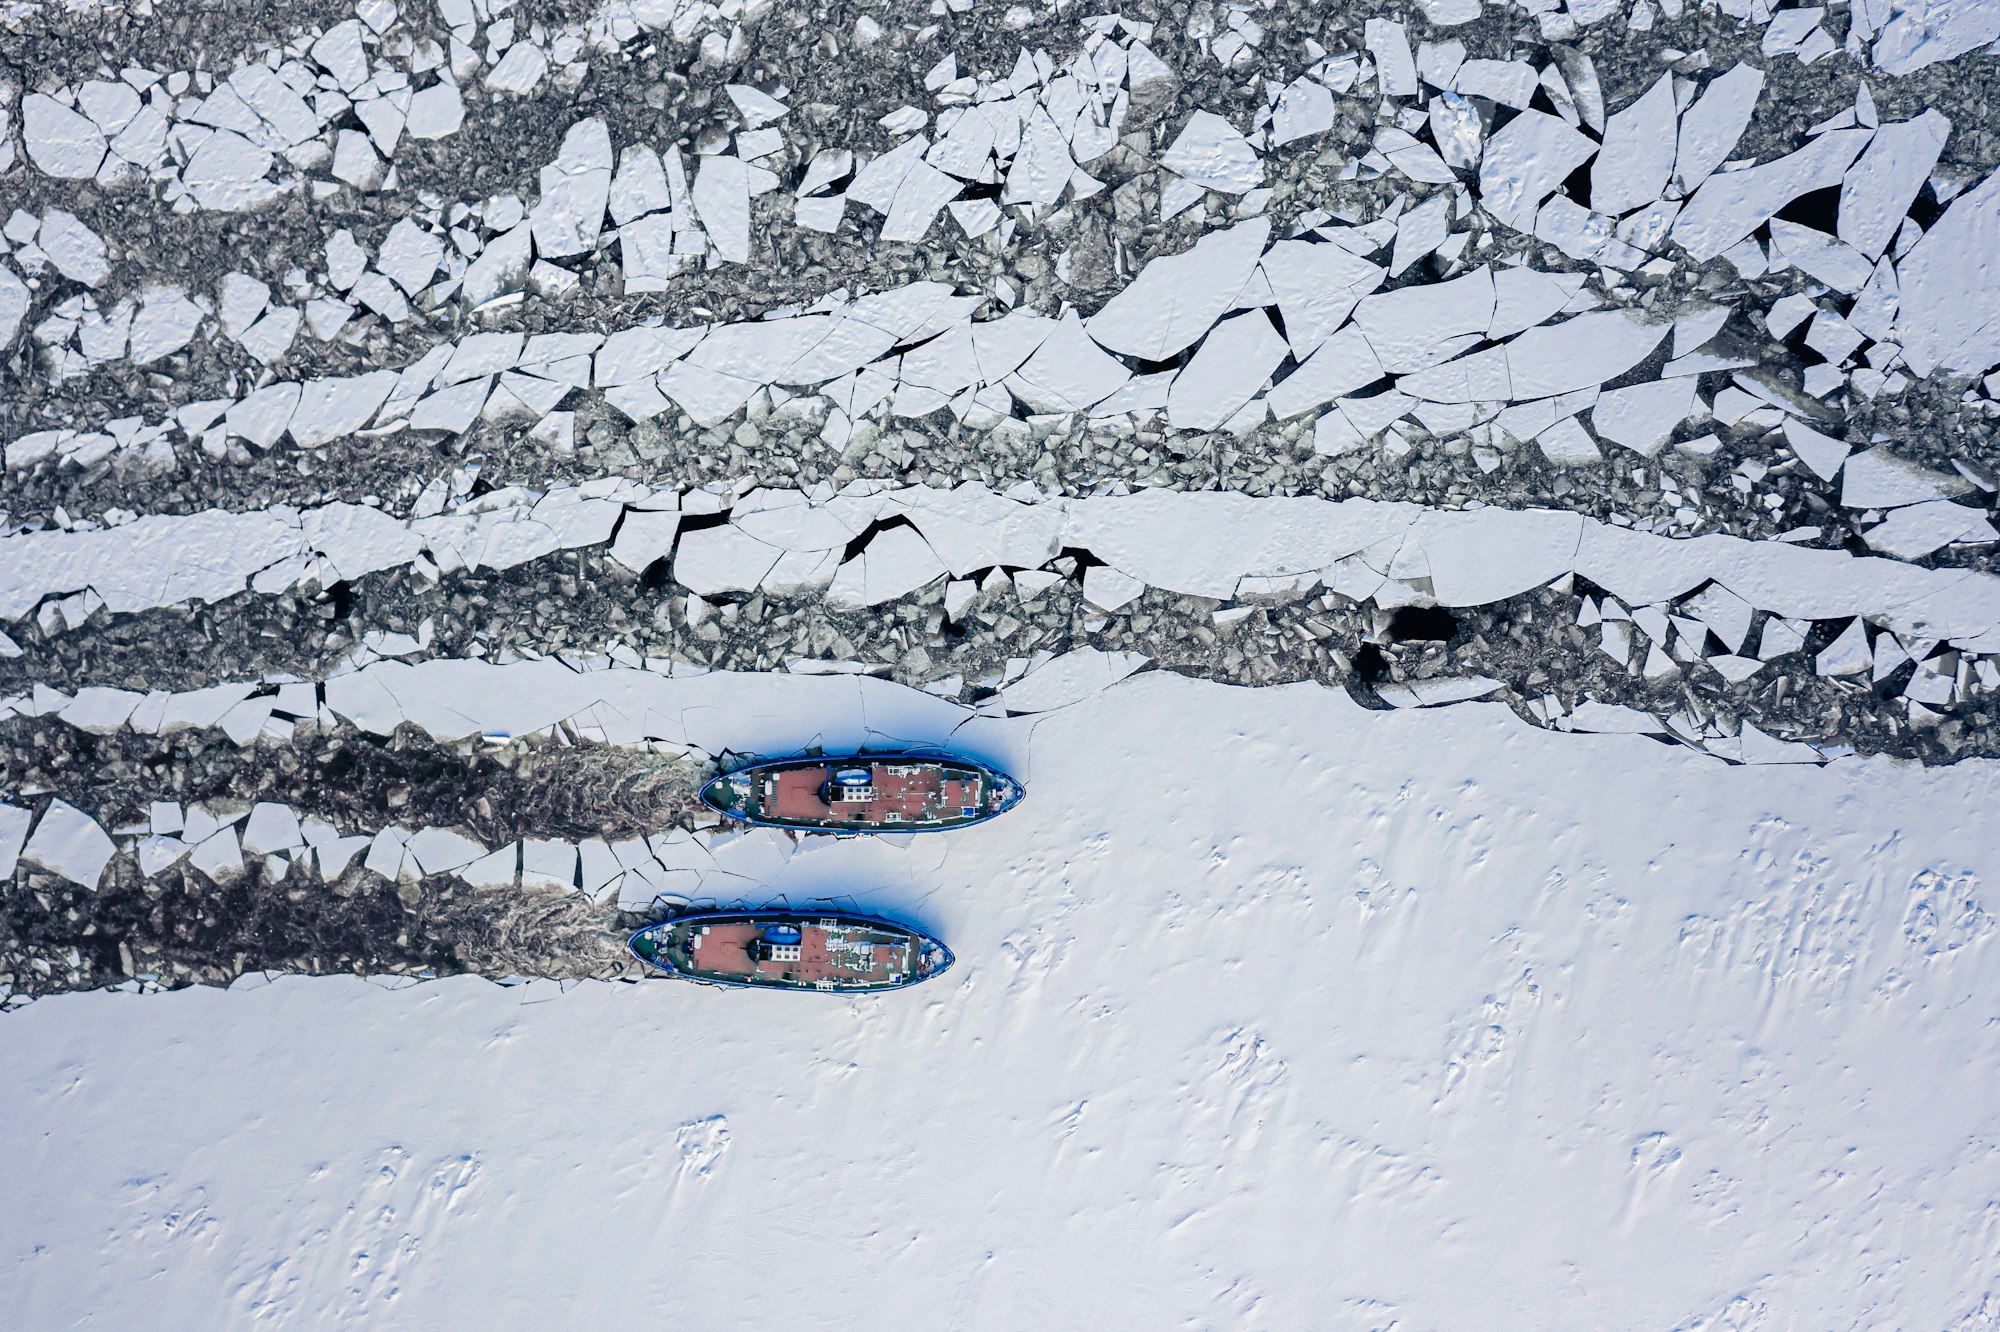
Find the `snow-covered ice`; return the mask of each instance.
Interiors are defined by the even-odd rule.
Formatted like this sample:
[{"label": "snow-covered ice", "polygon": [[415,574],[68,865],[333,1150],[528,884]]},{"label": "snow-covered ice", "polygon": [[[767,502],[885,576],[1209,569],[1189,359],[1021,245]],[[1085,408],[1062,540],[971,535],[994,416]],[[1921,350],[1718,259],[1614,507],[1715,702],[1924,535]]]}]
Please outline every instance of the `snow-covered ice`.
[{"label": "snow-covered ice", "polygon": [[[949,937],[959,966],[923,991],[879,999],[811,1002],[668,985],[504,988],[467,978],[407,989],[296,978],[160,997],[82,995],[10,1017],[6,1118],[22,1144],[0,1167],[14,1195],[65,1200],[0,1214],[0,1251],[18,1271],[11,1305],[25,1326],[63,1322],[77,1306],[148,1321],[494,1321],[559,1300],[569,1318],[597,1322],[731,1303],[745,1284],[832,1327],[873,1326],[884,1287],[975,1327],[1071,1322],[1311,1326],[1341,1308],[1422,1326],[1693,1325],[1748,1307],[1784,1324],[1950,1323],[1981,1300],[1987,1256],[1975,1220],[1992,1192],[1989,1025],[1992,848],[1959,836],[1991,798],[1988,765],[1719,768],[1635,736],[1556,736],[1484,705],[1374,715],[1317,689],[1252,692],[1156,677],[1032,724],[1023,809],[952,841],[936,872],[889,872],[862,888],[819,853],[778,872],[784,891],[850,893]],[[1478,1279],[1439,1279],[1438,1254]]]},{"label": "snow-covered ice", "polygon": [[[929,18],[655,0],[525,10],[501,0],[357,1],[238,23],[19,0],[0,128],[0,355],[22,391],[0,394],[0,1036],[9,1037],[0,1231],[11,1327],[119,1320],[185,1326],[659,1321],[982,1327],[1983,1327],[1995,1320],[1991,836],[2000,667],[2000,193],[1988,106],[2000,2],[1409,1],[1342,13],[1233,2],[1136,14],[938,0]],[[783,901],[887,911],[948,941],[959,965],[919,992],[865,999],[718,993],[637,978],[618,931],[674,903]],[[722,822],[694,798],[715,764],[822,745],[954,748],[1025,779],[1022,809],[946,837],[802,838]]]}]

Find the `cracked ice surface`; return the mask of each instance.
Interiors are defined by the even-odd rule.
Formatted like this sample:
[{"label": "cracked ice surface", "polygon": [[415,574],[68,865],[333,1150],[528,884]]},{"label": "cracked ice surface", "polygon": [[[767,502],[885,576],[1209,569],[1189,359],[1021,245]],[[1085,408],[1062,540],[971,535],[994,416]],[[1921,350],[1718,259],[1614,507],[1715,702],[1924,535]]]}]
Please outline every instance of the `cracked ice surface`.
[{"label": "cracked ice surface", "polygon": [[[1,11],[12,71],[0,94],[0,1004],[19,1027],[4,1117],[46,1149],[6,1156],[0,1256],[27,1275],[15,1322],[53,1324],[81,1305],[162,1322],[497,1321],[555,1295],[590,1320],[745,1305],[742,1274],[686,1254],[767,1254],[756,1290],[842,1327],[881,1321],[867,1250],[887,1237],[901,1291],[956,1325],[1481,1326],[1548,1326],[1985,1326],[2000,1303],[1990,1272],[1991,771],[2000,754],[2000,277],[1992,108],[2000,3],[1474,0],[1299,8],[1210,0],[1145,16],[1044,4],[821,7],[685,0],[333,0],[291,11],[21,1]],[[881,909],[941,935],[960,961],[920,994],[827,1003],[634,985],[623,932],[669,906],[779,901]],[[837,841],[726,824],[694,796],[719,763],[818,746],[948,746],[1023,777],[1023,808],[964,835]],[[573,987],[402,986],[461,970]]]}]

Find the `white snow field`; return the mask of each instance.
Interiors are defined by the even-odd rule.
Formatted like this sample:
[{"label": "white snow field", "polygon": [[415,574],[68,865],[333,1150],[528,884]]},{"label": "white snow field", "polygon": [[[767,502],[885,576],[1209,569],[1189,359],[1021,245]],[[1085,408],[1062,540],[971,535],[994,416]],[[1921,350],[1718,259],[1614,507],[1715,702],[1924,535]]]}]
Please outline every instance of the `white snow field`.
[{"label": "white snow field", "polygon": [[676,983],[501,986],[469,977],[400,988],[305,978],[145,996],[98,991],[31,1005],[6,1021],[0,1262],[9,1327],[749,1327],[776,1317],[809,1328],[1975,1328],[1996,1309],[2000,1019],[1989,897],[2000,849],[1982,830],[1997,795],[1993,762],[1733,766],[1634,736],[1551,734],[1484,703],[1382,714],[1313,685],[1250,691],[1151,673],[1046,716],[990,723],[1030,788],[1020,810],[961,836],[816,845],[775,880],[797,899],[836,890],[939,933],[959,955],[954,971],[914,992],[862,999],[717,991]]}]

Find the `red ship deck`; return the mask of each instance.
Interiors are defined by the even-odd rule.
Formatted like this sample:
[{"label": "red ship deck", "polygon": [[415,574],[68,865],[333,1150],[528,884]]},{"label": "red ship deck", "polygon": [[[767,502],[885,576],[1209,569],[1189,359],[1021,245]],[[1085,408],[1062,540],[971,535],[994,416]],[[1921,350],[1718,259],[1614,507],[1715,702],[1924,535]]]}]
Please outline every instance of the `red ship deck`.
[{"label": "red ship deck", "polygon": [[765,817],[788,822],[919,823],[962,817],[964,808],[980,806],[982,785],[977,777],[945,778],[937,765],[925,764],[877,764],[871,768],[873,797],[866,800],[842,800],[830,805],[822,796],[835,770],[831,765],[781,770],[767,779],[763,802]]},{"label": "red ship deck", "polygon": [[721,979],[812,986],[827,981],[838,987],[886,983],[911,971],[910,943],[879,932],[840,927],[831,932],[814,922],[794,922],[801,931],[797,960],[759,960],[752,949],[764,933],[764,925],[754,920],[716,922],[701,927],[686,942],[687,968],[697,976],[708,975]]}]

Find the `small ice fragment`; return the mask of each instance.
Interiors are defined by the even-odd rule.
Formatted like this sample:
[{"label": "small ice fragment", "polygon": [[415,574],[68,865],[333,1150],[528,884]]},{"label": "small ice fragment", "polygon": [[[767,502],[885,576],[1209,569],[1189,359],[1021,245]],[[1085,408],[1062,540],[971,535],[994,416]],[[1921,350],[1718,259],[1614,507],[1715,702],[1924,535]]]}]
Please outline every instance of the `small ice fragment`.
[{"label": "small ice fragment", "polygon": [[691,187],[692,201],[718,257],[729,262],[748,263],[750,248],[750,215],[748,166],[736,157],[711,156],[703,159]]},{"label": "small ice fragment", "polygon": [[1856,617],[1835,641],[1817,655],[1815,662],[1815,673],[1821,676],[1833,676],[1853,674],[1869,669],[1872,659],[1862,620]]},{"label": "small ice fragment", "polygon": [[1660,451],[1681,421],[1692,411],[1697,381],[1692,375],[1605,391],[1592,409],[1592,424],[1598,437],[1616,443],[1650,458]]},{"label": "small ice fragment", "polygon": [[63,276],[87,286],[96,287],[109,275],[110,267],[106,244],[90,227],[63,209],[50,209],[43,217],[39,233],[39,246]]},{"label": "small ice fragment", "polygon": [[1538,434],[1535,442],[1550,462],[1559,466],[1586,465],[1600,461],[1603,456],[1589,434],[1575,418],[1572,417]]},{"label": "small ice fragment", "polygon": [[537,86],[547,71],[548,59],[541,47],[528,40],[509,47],[499,62],[488,71],[483,80],[485,86],[496,91],[525,95]]},{"label": "small ice fragment", "polygon": [[35,92],[27,95],[21,102],[22,130],[29,159],[42,172],[61,179],[89,179],[96,174],[106,152],[105,136],[93,121],[43,93]]},{"label": "small ice fragment", "polygon": [[1086,600],[1099,609],[1108,612],[1119,610],[1143,594],[1147,586],[1144,582],[1107,565],[1094,565],[1084,570],[1083,591]]},{"label": "small ice fragment", "polygon": [[1416,69],[1405,26],[1400,22],[1370,17],[1364,24],[1364,44],[1376,61],[1379,92],[1386,96],[1415,96],[1419,90]]},{"label": "small ice fragment", "polygon": [[1226,119],[1207,111],[1195,111],[1160,161],[1162,165],[1193,185],[1239,196],[1257,187],[1264,180],[1264,168],[1250,144]]},{"label": "small ice fragment", "polygon": [[1301,77],[1286,87],[1273,111],[1271,145],[1275,147],[1328,131],[1333,127],[1335,114],[1333,95],[1327,87],[1316,80]]},{"label": "small ice fragment", "polygon": [[1685,192],[1692,192],[1725,160],[1748,125],[1757,103],[1765,79],[1761,70],[1741,63],[1711,81],[1680,119],[1674,174]]},{"label": "small ice fragment", "polygon": [[587,254],[595,248],[610,193],[614,157],[605,121],[593,117],[574,124],[566,133],[555,160],[539,171],[540,199],[528,215],[537,254],[544,259]]},{"label": "small ice fragment", "polygon": [[1636,101],[1608,119],[1603,146],[1591,173],[1590,207],[1594,210],[1617,217],[1658,200],[1672,175],[1676,151],[1676,119],[1672,86],[1673,74],[1664,74]]},{"label": "small ice fragment", "polygon": [[457,87],[449,81],[441,81],[420,90],[413,95],[406,115],[405,132],[417,140],[437,140],[456,133],[463,124],[464,108],[461,95]]},{"label": "small ice fragment", "polygon": [[257,803],[252,809],[243,830],[242,843],[244,849],[251,854],[271,854],[289,851],[305,844],[297,814],[286,805],[269,801]]},{"label": "small ice fragment", "polygon": [[724,90],[744,120],[745,128],[754,130],[783,118],[791,110],[787,104],[754,87],[740,84],[729,84]]},{"label": "small ice fragment", "polygon": [[1879,553],[1903,560],[1919,559],[1955,542],[1993,542],[1997,534],[1983,510],[1943,500],[1934,500],[1898,508],[1883,522],[1869,529],[1864,535],[1867,545]]}]

